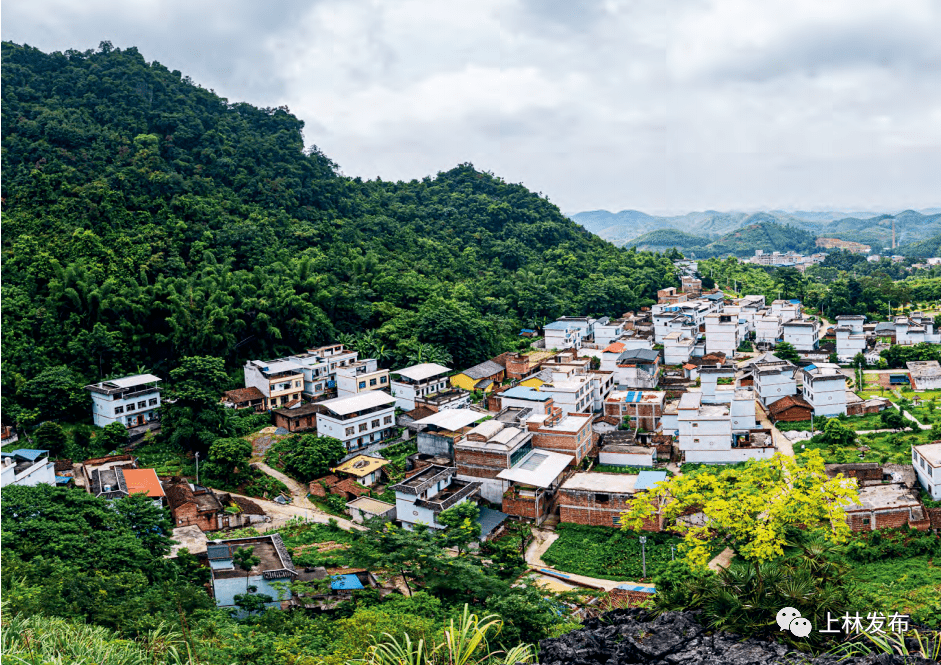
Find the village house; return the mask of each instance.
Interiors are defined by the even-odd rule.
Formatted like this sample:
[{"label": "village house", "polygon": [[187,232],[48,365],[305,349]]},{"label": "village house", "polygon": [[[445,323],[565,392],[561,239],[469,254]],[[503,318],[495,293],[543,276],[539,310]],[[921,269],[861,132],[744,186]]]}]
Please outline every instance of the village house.
[{"label": "village house", "polygon": [[782,323],[786,323],[794,319],[798,319],[802,316],[801,309],[801,304],[799,300],[779,300],[772,301],[771,308],[771,313],[779,318]]},{"label": "village house", "polygon": [[689,275],[683,275],[681,278],[681,289],[687,296],[692,298],[699,297],[702,292],[702,282],[701,280]]},{"label": "village house", "polygon": [[501,506],[503,513],[535,521],[538,526],[550,515],[555,505],[555,499],[569,467],[575,461],[572,456],[539,449],[531,449],[510,467],[499,472],[496,477],[510,485],[502,496]]},{"label": "village house", "polygon": [[341,441],[349,452],[356,452],[387,439],[392,435],[395,425],[394,419],[396,399],[381,390],[363,392],[352,397],[338,398],[318,403],[324,410],[316,414],[316,426],[319,435],[332,437]]},{"label": "village house", "polygon": [[119,422],[127,428],[139,427],[159,419],[159,408],[161,403],[159,383],[163,380],[152,374],[142,374],[107,380],[84,387],[91,393],[93,423],[102,428],[114,422]]},{"label": "village house", "polygon": [[624,334],[625,326],[623,319],[610,319],[607,317],[601,317],[593,324],[593,332],[594,344],[599,348],[604,348],[617,340]]},{"label": "village house", "polygon": [[560,320],[544,325],[544,335],[546,348],[557,349],[561,350],[571,348],[580,349],[582,345],[582,339],[583,329],[570,321]]},{"label": "village house", "polygon": [[383,468],[390,463],[387,459],[380,457],[360,454],[350,458],[331,470],[340,477],[350,477],[363,486],[370,487],[380,482],[384,475]]},{"label": "village house", "polygon": [[717,367],[706,366],[700,367],[700,375],[702,399],[703,403],[727,403],[731,401],[736,387],[736,370],[731,364]]},{"label": "village house", "polygon": [[[775,450],[770,430],[755,430],[754,400],[749,398],[750,391],[742,391],[742,395],[728,406],[716,404],[703,404],[701,393],[684,393],[678,406],[677,427],[678,449],[684,453],[686,463],[729,463],[771,457]],[[737,416],[740,420],[740,428],[734,424],[732,404],[739,404]],[[748,412],[750,402],[751,410],[750,419]]]},{"label": "village house", "polygon": [[837,366],[827,364],[815,365],[811,364],[802,369],[803,387],[803,398],[813,409],[815,416],[826,416],[830,417],[845,414],[847,409],[846,398],[846,377]]},{"label": "village house", "polygon": [[767,407],[770,417],[773,422],[777,422],[782,421],[786,422],[809,421],[813,415],[813,406],[800,396],[790,395],[783,398],[776,400]]},{"label": "village house", "polygon": [[941,501],[941,441],[912,447],[912,464],[920,484],[934,501]]},{"label": "village house", "polygon": [[302,404],[299,402],[292,407],[276,410],[272,412],[275,426],[281,428],[285,429],[292,433],[296,432],[316,430],[316,415],[324,410],[322,403],[308,404]]},{"label": "village house", "polygon": [[384,521],[394,521],[396,518],[396,506],[392,504],[369,497],[365,496],[361,496],[354,500],[347,503],[346,509],[353,523],[362,524],[369,520],[378,518]]},{"label": "village house", "polygon": [[168,482],[165,488],[167,502],[175,527],[195,526],[205,533],[227,528],[239,528],[268,520],[264,512],[254,501],[240,497],[234,497],[227,493],[216,493],[211,489],[194,485],[178,478],[176,482]]},{"label": "village house", "polygon": [[768,310],[765,310],[754,318],[755,332],[755,342],[758,344],[774,345],[783,340],[783,326],[780,316],[773,314]]},{"label": "village house", "polygon": [[675,304],[687,301],[688,297],[686,293],[679,292],[675,287],[668,287],[657,291],[658,304]]},{"label": "village house", "polygon": [[567,455],[572,455],[575,459],[575,463],[579,464],[592,450],[594,446],[592,423],[594,417],[590,414],[574,414],[564,415],[556,408],[550,415],[530,415],[526,421],[527,428],[533,433],[533,447]]},{"label": "village house", "polygon": [[858,333],[854,332],[852,327],[845,325],[838,325],[834,330],[836,342],[836,351],[839,361],[845,363],[851,362],[858,353],[866,354],[867,346],[867,338],[865,334],[860,332]]},{"label": "village house", "polygon": [[660,357],[659,352],[653,350],[635,349],[629,349],[620,354],[613,369],[615,381],[620,389],[632,388],[651,389],[657,387],[660,367]]},{"label": "village house", "polygon": [[[844,507],[847,522],[853,531],[872,531],[885,528],[897,528],[905,526],[923,530],[928,528],[930,523],[925,513],[924,507],[915,491],[901,483],[893,483],[885,484],[880,482],[876,484],[863,484],[859,489],[860,504],[849,504]],[[849,482],[858,482],[855,478]]]},{"label": "village house", "polygon": [[41,484],[56,485],[55,463],[48,459],[48,451],[33,449],[17,449],[12,451],[2,453],[2,475],[0,475],[0,487],[11,485],[34,486]]},{"label": "village house", "polygon": [[430,465],[405,480],[390,487],[395,493],[397,518],[405,529],[411,530],[420,523],[434,529],[442,529],[445,527],[437,521],[437,516],[445,510],[464,502],[475,500],[480,491],[480,483],[463,481],[456,478],[456,468]]},{"label": "village house", "polygon": [[415,397],[415,401],[416,407],[424,406],[435,412],[444,410],[448,410],[468,408],[471,404],[470,393],[464,390],[455,388],[447,388],[438,392],[430,393]]},{"label": "village house", "polygon": [[558,408],[566,415],[573,413],[588,413],[592,411],[594,402],[593,398],[592,381],[588,376],[573,376],[566,380],[555,380],[540,387],[539,392],[549,395],[553,400],[553,405]]},{"label": "village house", "polygon": [[742,330],[739,324],[738,316],[722,312],[709,314],[705,318],[705,330],[706,352],[711,353],[719,352],[724,353],[728,357],[733,357],[741,343],[742,335]]},{"label": "village house", "polygon": [[[621,514],[629,508],[635,494],[653,488],[657,483],[666,480],[666,471],[645,471],[637,474],[577,473],[563,483],[558,493],[557,503],[559,507],[561,522],[598,526],[621,527]],[[642,530],[658,532],[662,530],[663,524],[661,518],[655,516],[645,520]]]},{"label": "village house", "polygon": [[335,369],[335,378],[338,397],[346,397],[373,390],[388,389],[390,384],[389,379],[389,370],[378,368],[378,361],[374,358],[355,361]]},{"label": "village house", "polygon": [[[249,587],[255,587],[255,593],[269,596],[272,600],[265,607],[282,608],[282,601],[290,601],[292,595],[289,585],[298,575],[290,555],[278,533],[259,536],[212,541],[207,546],[207,556],[210,567],[213,599],[218,607],[232,608],[236,606],[235,596],[246,594]],[[249,549],[259,562],[246,571],[236,563],[235,556],[239,549]]]},{"label": "village house", "polygon": [[448,374],[452,369],[436,363],[423,363],[391,372],[391,389],[396,401],[396,407],[409,411],[415,408],[418,404],[418,399],[431,394],[445,391],[449,388]]},{"label": "village house", "polygon": [[292,359],[284,358],[270,361],[252,360],[247,362],[243,368],[245,387],[256,387],[265,397],[268,408],[275,408],[279,406],[285,406],[293,402],[299,402],[303,393],[304,377],[302,366]]},{"label": "village house", "polygon": [[461,408],[430,413],[412,423],[409,427],[417,433],[417,447],[418,453],[435,457],[439,456],[453,459],[454,453],[454,443],[461,438],[477,423],[492,416],[492,414],[476,409],[465,409]]},{"label": "village house", "polygon": [[222,401],[225,408],[233,408],[238,410],[245,409],[251,409],[257,412],[268,410],[267,399],[263,393],[257,388],[253,386],[252,387],[237,389],[224,392]]},{"label": "village house", "polygon": [[935,390],[941,389],[941,366],[938,361],[911,361],[906,363],[906,366],[909,371],[912,389],[916,391]]},{"label": "village house", "polygon": [[769,353],[765,353],[750,360],[743,364],[742,368],[750,368],[753,373],[753,384],[758,398],[764,406],[768,407],[776,401],[785,397],[796,395],[798,391],[797,387],[796,366]]},{"label": "village house", "polygon": [[638,445],[634,431],[626,430],[618,430],[609,432],[603,435],[598,458],[599,464],[611,466],[640,467],[648,467],[652,468],[657,460],[657,447]]},{"label": "village house", "polygon": [[492,360],[488,360],[465,370],[450,377],[452,386],[471,392],[476,391],[489,392],[503,381],[506,371],[505,367]]},{"label": "village house", "polygon": [[556,352],[549,350],[532,350],[525,353],[509,353],[503,354],[503,359],[505,363],[506,374],[506,378],[513,379],[521,379],[526,377],[539,370],[543,362],[554,356]]},{"label": "village house", "polygon": [[142,493],[153,499],[155,505],[162,506],[165,493],[154,469],[139,469],[135,458],[128,455],[117,455],[86,460],[82,465],[82,479],[80,485],[93,495],[109,500],[124,498],[138,493]]},{"label": "village house", "polygon": [[533,449],[533,435],[525,428],[493,419],[481,423],[468,431],[464,437],[454,443],[454,461],[458,479],[480,483],[480,494],[484,499],[493,503],[501,503],[504,492],[509,488],[509,482],[497,478],[501,471],[511,468]]},{"label": "village house", "polygon": [[591,390],[592,398],[590,408],[586,410],[597,412],[602,412],[604,402],[607,398],[615,389],[615,381],[613,372],[597,370],[591,370],[588,375],[591,382]]},{"label": "village house", "polygon": [[328,345],[309,349],[304,353],[294,355],[284,359],[292,361],[298,365],[303,375],[303,397],[309,400],[321,398],[337,389],[337,370],[351,365],[358,360],[358,352],[347,349],[340,342]]},{"label": "village house", "polygon": [[620,421],[628,418],[632,427],[653,431],[658,429],[665,405],[666,393],[657,391],[614,391],[604,402],[604,414],[616,417]]},{"label": "village house", "polygon": [[518,386],[502,392],[498,394],[500,405],[496,410],[500,410],[509,407],[527,408],[532,409],[534,414],[549,414],[555,407],[552,395],[526,387]]},{"label": "village house", "polygon": [[795,350],[803,352],[812,352],[819,348],[820,332],[820,321],[813,317],[808,318],[793,319],[783,323],[783,341],[792,345]]},{"label": "village house", "polygon": [[680,331],[673,331],[665,336],[663,340],[664,365],[682,365],[688,362],[692,356],[696,345],[696,339]]}]

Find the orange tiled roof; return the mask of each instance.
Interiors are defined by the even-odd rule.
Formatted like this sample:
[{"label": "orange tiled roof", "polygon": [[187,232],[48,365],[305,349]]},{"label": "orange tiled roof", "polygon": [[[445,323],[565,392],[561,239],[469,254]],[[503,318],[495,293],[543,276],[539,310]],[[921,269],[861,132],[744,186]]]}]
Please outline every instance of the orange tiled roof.
[{"label": "orange tiled roof", "polygon": [[148,497],[157,498],[165,497],[165,493],[154,469],[124,469],[123,472],[129,494],[142,493],[146,493]]},{"label": "orange tiled roof", "polygon": [[626,347],[623,343],[619,342],[614,342],[607,346],[603,351],[603,353],[620,353],[624,351]]}]

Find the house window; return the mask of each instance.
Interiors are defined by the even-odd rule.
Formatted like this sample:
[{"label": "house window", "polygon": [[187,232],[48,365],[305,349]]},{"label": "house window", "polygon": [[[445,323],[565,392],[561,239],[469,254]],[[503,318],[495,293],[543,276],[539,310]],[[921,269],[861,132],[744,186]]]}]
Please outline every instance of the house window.
[{"label": "house window", "polygon": [[138,409],[142,409],[146,408],[147,404],[146,405],[146,400],[145,400],[137,403],[137,407]]},{"label": "house window", "polygon": [[158,403],[158,399],[156,398],[151,398],[149,401],[149,406],[156,406]]},{"label": "house window", "polygon": [[122,414],[124,411],[124,407],[122,406],[116,406],[114,410],[114,413],[117,414]]},{"label": "house window", "polygon": [[620,527],[621,525],[621,518],[620,514],[616,514],[612,516],[612,522],[613,526]]},{"label": "house window", "polygon": [[370,387],[375,386],[377,385],[377,381],[374,377],[373,379],[370,379],[369,383]]},{"label": "house window", "polygon": [[392,416],[386,416],[384,419],[384,424],[388,424],[387,425],[392,423]]},{"label": "house window", "polygon": [[348,436],[352,436],[355,432],[355,428],[353,427],[347,427],[345,430],[345,435]]},{"label": "house window", "polygon": [[609,501],[609,495],[605,494],[596,494],[595,496],[596,502],[601,503],[608,503]]},{"label": "house window", "polygon": [[359,424],[359,432],[363,432],[367,430],[368,426],[368,424],[366,423],[363,423]]},{"label": "house window", "polygon": [[372,420],[371,427],[376,428],[378,428],[380,425],[380,420],[378,419]]},{"label": "house window", "polygon": [[694,438],[693,441],[695,443],[700,443],[700,439],[698,438]]},{"label": "house window", "polygon": [[359,389],[365,389],[366,385],[366,383],[365,381],[361,381],[360,383],[359,381]]},{"label": "house window", "polygon": [[382,376],[381,378],[380,376],[380,383],[384,384],[387,383],[387,378],[386,376]]},{"label": "house window", "polygon": [[134,404],[128,404],[126,407],[126,411],[129,412],[131,412],[135,410],[135,408]]},{"label": "house window", "polygon": [[315,385],[315,391],[319,392],[322,391],[322,384],[319,383]]}]

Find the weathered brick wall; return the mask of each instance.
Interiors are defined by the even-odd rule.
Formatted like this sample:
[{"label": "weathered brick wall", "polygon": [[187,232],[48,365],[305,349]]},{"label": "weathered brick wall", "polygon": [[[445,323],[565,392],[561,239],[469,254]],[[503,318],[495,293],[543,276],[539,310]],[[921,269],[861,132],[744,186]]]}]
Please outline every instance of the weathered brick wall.
[{"label": "weathered brick wall", "polygon": [[[847,514],[847,520],[852,531],[868,531],[873,529],[898,528],[910,524],[909,508],[900,509],[872,513],[860,511]],[[911,522],[912,528],[926,528],[918,522]],[[930,523],[930,520],[924,520],[920,522]]]},{"label": "weathered brick wall", "polygon": [[185,526],[196,525],[204,532],[217,530],[217,523],[214,514],[208,513],[199,513],[196,504],[191,503],[187,503],[179,506],[171,511],[173,521],[175,526]]},{"label": "weathered brick wall", "polygon": [[514,354],[508,353],[504,355],[504,360],[506,364],[506,374],[507,378],[518,379],[522,378],[530,373],[532,369],[532,365],[527,357],[521,354]]},{"label": "weathered brick wall", "polygon": [[535,497],[528,497],[514,496],[511,492],[507,492],[503,497],[502,506],[502,512],[512,515],[518,516],[529,519],[535,520],[539,517],[536,512],[536,508]]},{"label": "weathered brick wall", "polygon": [[[608,502],[597,502],[597,493],[568,490],[561,490],[556,501],[560,509],[560,521],[564,522],[616,528],[615,520],[623,512],[629,508],[630,495],[620,494],[608,494]],[[659,531],[663,528],[656,516],[645,520],[642,529],[646,531]]]},{"label": "weathered brick wall", "polygon": [[941,507],[931,508],[926,507],[925,512],[929,520],[930,524],[930,528],[935,529],[941,529]]}]

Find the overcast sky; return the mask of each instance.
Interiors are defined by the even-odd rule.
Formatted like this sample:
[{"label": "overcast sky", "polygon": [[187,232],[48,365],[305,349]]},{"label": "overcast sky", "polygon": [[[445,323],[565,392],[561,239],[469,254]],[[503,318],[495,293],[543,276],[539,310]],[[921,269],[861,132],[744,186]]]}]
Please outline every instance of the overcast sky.
[{"label": "overcast sky", "polygon": [[638,209],[649,212],[745,209],[885,210],[941,206],[941,3],[936,0],[445,0],[319,0],[282,2],[275,0],[3,0],[1,30],[3,39],[51,50],[94,48],[104,39],[119,47],[137,46],[147,60],[157,60],[232,101],[246,101],[261,106],[286,105],[305,122],[305,142],[317,145],[349,175],[388,179],[420,178],[466,161],[545,194],[565,211]]}]

